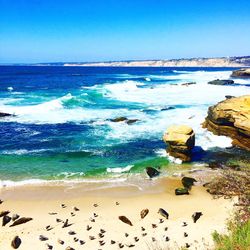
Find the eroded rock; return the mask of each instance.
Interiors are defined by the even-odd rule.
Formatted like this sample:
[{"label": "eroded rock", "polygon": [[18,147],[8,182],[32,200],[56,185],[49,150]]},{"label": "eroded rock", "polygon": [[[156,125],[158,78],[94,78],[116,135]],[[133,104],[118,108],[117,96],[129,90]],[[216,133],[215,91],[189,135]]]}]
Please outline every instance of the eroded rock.
[{"label": "eroded rock", "polygon": [[172,156],[176,158],[178,158],[185,162],[191,161],[192,149],[194,148],[195,142],[195,134],[192,128],[188,126],[184,125],[174,125],[170,127],[169,127],[163,137],[164,142],[167,144],[167,152]]},{"label": "eroded rock", "polygon": [[209,107],[208,111],[208,115],[203,123],[203,127],[214,133],[216,135],[222,135],[231,137],[233,139],[232,144],[248,150],[250,151],[250,95],[247,95],[239,97],[234,97],[223,101],[213,106]]}]

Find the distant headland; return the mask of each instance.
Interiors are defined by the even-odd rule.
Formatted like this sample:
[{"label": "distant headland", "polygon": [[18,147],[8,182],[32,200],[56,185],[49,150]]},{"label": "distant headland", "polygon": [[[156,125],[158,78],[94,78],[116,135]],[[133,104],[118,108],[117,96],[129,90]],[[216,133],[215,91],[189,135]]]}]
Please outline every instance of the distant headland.
[{"label": "distant headland", "polygon": [[[36,63],[19,63],[7,64],[12,65],[19,66],[17,65],[34,66],[69,66],[102,67],[250,67],[250,56],[236,56],[234,57],[217,57],[205,58],[199,57],[201,58],[188,58],[172,59],[140,60],[135,60],[113,61],[79,62],[58,62]],[[1,65],[7,65],[2,63]]]}]

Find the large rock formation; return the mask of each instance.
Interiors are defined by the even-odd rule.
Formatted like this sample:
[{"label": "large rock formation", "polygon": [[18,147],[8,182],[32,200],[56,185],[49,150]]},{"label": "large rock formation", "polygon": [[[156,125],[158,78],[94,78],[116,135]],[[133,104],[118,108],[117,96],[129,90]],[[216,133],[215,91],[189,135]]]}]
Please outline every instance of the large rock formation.
[{"label": "large rock formation", "polygon": [[193,130],[191,127],[184,125],[174,125],[170,127],[169,127],[163,137],[164,142],[167,144],[167,152],[172,156],[176,158],[178,158],[185,162],[191,161],[191,156],[192,150],[195,144],[195,135]]},{"label": "large rock formation", "polygon": [[231,137],[233,140],[233,144],[246,149],[250,151],[250,95],[245,95],[247,96],[236,97],[224,100],[213,106],[208,109],[208,115],[204,123],[203,122],[203,127],[207,129],[217,135],[223,135]]},{"label": "large rock formation", "polygon": [[231,76],[234,77],[249,77],[250,79],[250,68],[244,68],[246,69],[242,69],[233,71]]}]

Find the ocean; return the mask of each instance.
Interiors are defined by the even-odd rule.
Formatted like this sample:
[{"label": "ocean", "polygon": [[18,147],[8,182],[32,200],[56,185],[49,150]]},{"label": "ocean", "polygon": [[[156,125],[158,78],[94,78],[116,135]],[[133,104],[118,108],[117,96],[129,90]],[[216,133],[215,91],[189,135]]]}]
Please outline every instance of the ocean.
[{"label": "ocean", "polygon": [[[68,182],[81,181],[108,180],[112,182],[124,181],[129,176],[142,175],[146,166],[160,167],[166,174],[181,168],[180,162],[168,157],[165,151],[165,147],[162,137],[167,127],[173,124],[186,124],[191,126],[196,134],[196,145],[193,164],[183,164],[191,168],[203,165],[214,157],[222,161],[235,161],[250,159],[249,154],[244,151],[230,148],[232,139],[222,136],[218,137],[202,128],[201,124],[205,119],[208,107],[224,99],[226,95],[236,96],[249,94],[250,79],[235,79],[236,85],[230,86],[207,85],[208,81],[218,79],[229,79],[233,68],[161,68],[143,67],[137,68],[107,67],[12,66],[0,66],[0,111],[16,115],[0,119],[0,186],[55,181]],[[120,117],[136,120],[130,124],[124,122],[115,122],[111,120]],[[189,82],[196,82],[196,84],[187,86],[181,84]]]}]

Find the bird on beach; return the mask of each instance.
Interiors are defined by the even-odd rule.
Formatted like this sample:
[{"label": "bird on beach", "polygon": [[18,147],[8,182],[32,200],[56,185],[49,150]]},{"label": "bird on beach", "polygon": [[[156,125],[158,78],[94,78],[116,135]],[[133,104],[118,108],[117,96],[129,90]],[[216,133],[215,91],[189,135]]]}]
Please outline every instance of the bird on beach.
[{"label": "bird on beach", "polygon": [[167,231],[168,229],[168,227],[165,227],[164,230]]},{"label": "bird on beach", "polygon": [[76,237],[75,236],[73,240],[76,242],[78,242],[80,240]]},{"label": "bird on beach", "polygon": [[192,216],[193,222],[196,223],[199,218],[203,215],[202,212],[195,212]]},{"label": "bird on beach", "polygon": [[46,225],[46,230],[49,231],[53,229],[53,226],[52,228],[49,224],[47,227]]},{"label": "bird on beach", "polygon": [[121,243],[118,244],[119,248],[123,248],[125,246]]},{"label": "bird on beach", "polygon": [[71,235],[75,235],[76,234],[75,231],[69,231],[68,234]]},{"label": "bird on beach", "polygon": [[92,222],[95,222],[95,219],[93,218],[88,219]]},{"label": "bird on beach", "polygon": [[46,245],[48,250],[52,250],[53,248],[53,246],[48,244],[48,242]]},{"label": "bird on beach", "polygon": [[100,233],[98,234],[99,238],[103,238],[104,236],[104,234]]},{"label": "bird on beach", "polygon": [[116,243],[116,241],[112,240],[111,239],[111,243],[112,245]]},{"label": "bird on beach", "polygon": [[87,224],[86,230],[88,231],[92,229],[92,227],[88,225]]},{"label": "bird on beach", "polygon": [[141,219],[144,219],[147,215],[149,213],[149,209],[143,209],[140,213]]},{"label": "bird on beach", "polygon": [[74,212],[75,211],[79,211],[80,209],[76,207],[73,207]]},{"label": "bird on beach", "polygon": [[138,237],[134,237],[135,242],[138,242],[139,240],[139,238]]},{"label": "bird on beach", "polygon": [[99,216],[95,213],[93,213],[94,218],[95,217],[97,217]]},{"label": "bird on beach", "polygon": [[103,234],[107,232],[103,229],[100,229],[100,232]]},{"label": "bird on beach", "polygon": [[155,242],[157,240],[153,237],[152,236],[152,241]]},{"label": "bird on beach", "polygon": [[152,228],[157,228],[157,225],[156,224],[152,224]]},{"label": "bird on beach", "polygon": [[54,212],[51,212],[47,214],[51,215],[56,215],[58,213]]},{"label": "bird on beach", "polygon": [[163,209],[164,208],[159,208],[158,213],[167,219],[169,218],[169,216],[168,212]]},{"label": "bird on beach", "polygon": [[97,239],[93,236],[89,236],[90,241],[91,240],[94,240]]},{"label": "bird on beach", "polygon": [[136,246],[133,244],[128,244],[130,245],[125,245],[130,248]]},{"label": "bird on beach", "polygon": [[159,222],[160,224],[164,222],[164,220],[163,219],[159,219]]},{"label": "bird on beach", "polygon": [[62,245],[64,244],[64,241],[59,239],[58,238],[57,242]]},{"label": "bird on beach", "polygon": [[142,235],[144,238],[147,234],[148,233],[143,233]]},{"label": "bird on beach", "polygon": [[127,233],[125,233],[125,237],[128,237],[130,235]]},{"label": "bird on beach", "polygon": [[182,226],[184,227],[187,226],[187,223],[185,222],[184,221]]},{"label": "bird on beach", "polygon": [[39,238],[40,241],[47,241],[48,239],[49,238],[42,235],[40,235]]},{"label": "bird on beach", "polygon": [[120,203],[118,202],[116,202],[116,205],[120,205]]},{"label": "bird on beach", "polygon": [[71,216],[74,217],[76,215],[72,212],[71,211]]},{"label": "bird on beach", "polygon": [[62,209],[63,208],[66,208],[66,205],[65,204],[61,204]]},{"label": "bird on beach", "polygon": [[63,224],[62,228],[64,228],[68,227],[72,225],[72,223],[70,224],[68,223],[68,219],[66,219],[66,220]]},{"label": "bird on beach", "polygon": [[99,241],[100,246],[106,245],[105,244],[105,242],[103,241]]},{"label": "bird on beach", "polygon": [[85,243],[85,241],[81,240],[79,240],[80,245],[84,245]]},{"label": "bird on beach", "polygon": [[168,236],[166,236],[165,241],[168,242],[170,240]]},{"label": "bird on beach", "polygon": [[143,227],[140,228],[142,229],[140,230],[145,231],[145,228]]},{"label": "bird on beach", "polygon": [[98,204],[94,203],[96,204],[93,204],[94,207],[98,207]]},{"label": "bird on beach", "polygon": [[184,237],[188,237],[188,235],[185,231],[184,233]]},{"label": "bird on beach", "polygon": [[191,247],[190,246],[190,244],[186,243],[185,246],[187,248]]}]

